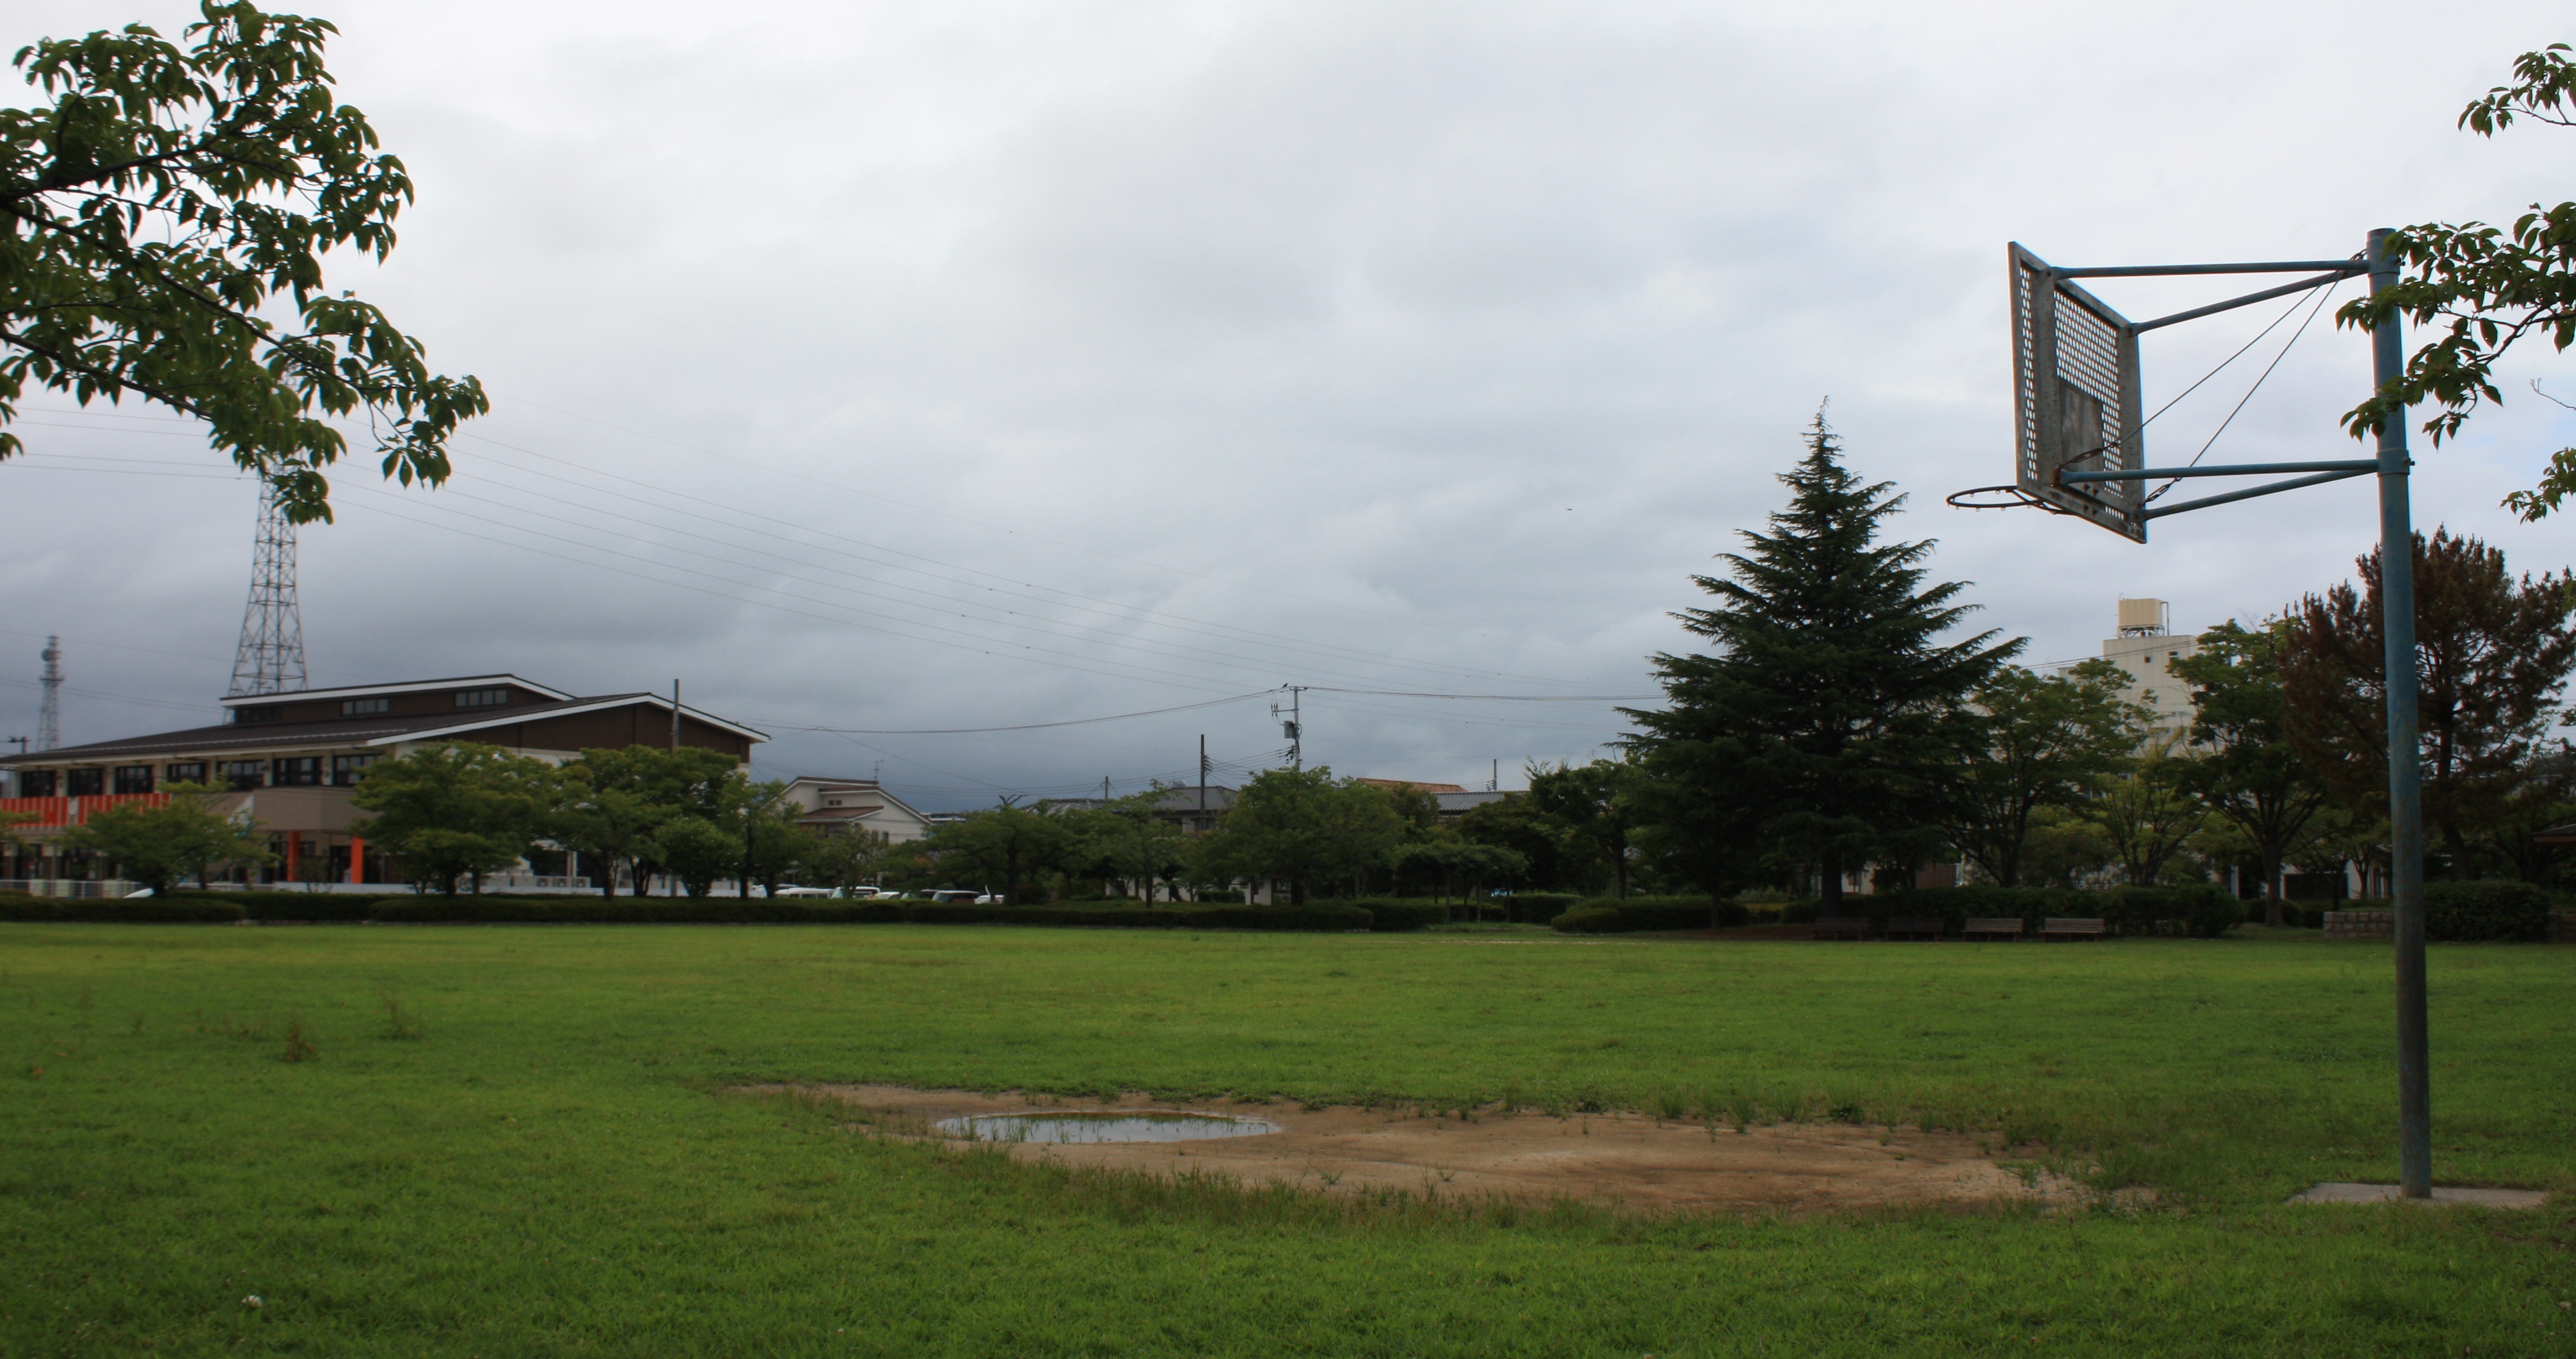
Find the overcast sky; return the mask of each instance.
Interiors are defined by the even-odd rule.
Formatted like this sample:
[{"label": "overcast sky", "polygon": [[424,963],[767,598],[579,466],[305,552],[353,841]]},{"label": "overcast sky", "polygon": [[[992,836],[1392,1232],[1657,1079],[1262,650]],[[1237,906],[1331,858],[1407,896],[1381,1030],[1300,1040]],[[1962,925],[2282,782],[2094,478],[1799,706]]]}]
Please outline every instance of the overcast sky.
[{"label": "overcast sky", "polygon": [[[2570,36],[2561,6],[2242,5],[1292,3],[502,4],[334,4],[333,70],[419,184],[392,261],[337,271],[495,401],[459,440],[447,489],[391,491],[361,457],[335,479],[339,521],[302,534],[303,623],[316,686],[507,671],[584,694],[660,688],[772,733],[758,771],[882,776],[929,807],[1189,774],[1198,755],[1258,767],[1284,745],[1264,697],[1120,723],[983,735],[829,734],[1042,723],[1199,703],[1278,687],[1576,697],[1542,704],[1306,692],[1307,760],[1359,774],[1517,787],[1527,759],[1586,759],[1622,729],[1605,696],[1652,694],[1646,656],[1688,643],[1667,614],[1701,598],[1688,579],[1778,504],[1802,426],[1826,400],[1855,466],[1912,497],[1896,525],[2038,662],[2098,653],[2120,595],[2168,598],[2178,630],[2262,615],[2347,575],[2376,532],[2369,480],[2161,521],[2144,548],[2067,518],[1948,509],[1945,493],[2011,476],[2004,243],[2068,264],[2345,256],[2371,226],[2511,213],[2568,195],[2576,134],[2532,125],[2486,143],[2452,124],[2520,51]],[[65,635],[67,743],[210,721],[230,673],[258,494],[164,410],[82,414],[50,394],[28,400],[28,458],[0,465],[8,570],[0,622],[0,730],[32,735],[41,635]],[[2479,533],[2532,571],[2576,561],[2576,522],[2517,525],[2495,503],[2576,436],[2576,417],[2527,394],[2534,377],[2576,401],[2576,359],[2530,353],[2461,441],[2419,454],[2418,519]],[[2210,451],[2212,460],[2351,456],[2334,418],[2367,388],[2365,341],[2314,324]],[[2144,349],[2151,410],[2283,315],[2276,303],[2153,334]],[[2154,462],[2197,452],[2299,324],[2297,315],[2149,430]],[[0,23],[5,46],[139,20],[176,33],[192,6],[18,0]],[[2102,287],[2134,316],[2226,295],[2225,282]]]}]

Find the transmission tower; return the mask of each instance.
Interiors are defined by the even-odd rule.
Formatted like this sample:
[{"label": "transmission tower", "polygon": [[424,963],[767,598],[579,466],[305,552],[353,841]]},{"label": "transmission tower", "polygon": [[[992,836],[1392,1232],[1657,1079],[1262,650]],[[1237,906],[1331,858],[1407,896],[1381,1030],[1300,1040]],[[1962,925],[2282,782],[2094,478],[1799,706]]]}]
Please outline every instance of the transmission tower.
[{"label": "transmission tower", "polygon": [[41,751],[55,750],[59,744],[59,693],[63,678],[60,668],[59,636],[49,636],[41,655],[45,666],[41,674],[41,702],[35,749]]},{"label": "transmission tower", "polygon": [[274,484],[264,487],[254,558],[254,570],[229,691],[231,696],[300,691],[308,686],[296,582],[297,542],[295,525],[288,519]]}]

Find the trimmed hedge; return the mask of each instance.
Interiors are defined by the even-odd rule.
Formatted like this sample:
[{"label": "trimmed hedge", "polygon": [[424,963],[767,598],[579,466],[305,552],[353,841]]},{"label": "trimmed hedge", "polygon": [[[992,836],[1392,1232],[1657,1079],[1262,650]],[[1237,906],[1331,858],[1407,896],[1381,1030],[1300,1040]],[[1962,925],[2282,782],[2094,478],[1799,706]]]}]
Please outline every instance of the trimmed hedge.
[{"label": "trimmed hedge", "polygon": [[707,898],[562,896],[516,897],[462,895],[385,898],[370,918],[391,923],[963,923],[1278,930],[1366,930],[1372,926],[1368,910],[1344,903],[1316,903],[1305,906],[1246,906],[1233,903],[989,905],[903,900],[840,900],[825,898]]},{"label": "trimmed hedge", "polygon": [[1558,932],[1599,934],[1641,931],[1675,931],[1743,926],[1749,918],[1747,909],[1739,903],[1714,901],[1709,897],[1633,896],[1626,899],[1600,898],[1586,901],[1553,919],[1550,927]]},{"label": "trimmed hedge", "polygon": [[1316,904],[1347,905],[1366,910],[1370,916],[1369,929],[1376,932],[1398,932],[1422,929],[1447,922],[1452,908],[1447,903],[1389,899],[1362,899],[1343,903],[1320,903]]},{"label": "trimmed hedge", "polygon": [[1518,893],[1509,898],[1508,917],[1512,922],[1547,923],[1582,904],[1582,898],[1574,894],[1552,893]]},{"label": "trimmed hedge", "polygon": [[53,898],[0,893],[0,920],[107,923],[237,923],[245,919],[241,906],[232,903],[159,896],[140,898]]},{"label": "trimmed hedge", "polygon": [[2125,886],[2099,891],[2053,888],[2006,888],[1988,885],[1904,889],[1845,899],[1845,912],[1868,917],[1874,930],[1883,930],[1891,917],[1940,918],[1945,934],[1959,934],[1967,918],[2019,918],[2034,937],[2048,917],[2101,918],[2113,934],[2155,933],[2161,921],[2175,921],[2193,938],[2215,938],[2244,920],[2243,907],[2217,883],[2148,887]]},{"label": "trimmed hedge", "polygon": [[373,908],[383,901],[408,898],[378,893],[326,893],[279,890],[214,891],[185,889],[164,893],[170,900],[208,901],[234,904],[250,919],[264,921],[354,922],[369,919]]},{"label": "trimmed hedge", "polygon": [[[2438,942],[2543,942],[2549,937],[2551,898],[2544,889],[2520,881],[2436,881],[2425,884],[2426,938]],[[2384,898],[2343,903],[2343,909],[2359,911],[2390,911],[2394,904]]]}]

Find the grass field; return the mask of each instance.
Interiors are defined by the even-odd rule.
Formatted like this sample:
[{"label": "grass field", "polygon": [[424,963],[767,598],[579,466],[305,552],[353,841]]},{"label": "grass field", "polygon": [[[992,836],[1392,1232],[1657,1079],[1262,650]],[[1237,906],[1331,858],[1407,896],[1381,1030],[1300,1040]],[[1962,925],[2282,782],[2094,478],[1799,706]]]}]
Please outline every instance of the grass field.
[{"label": "grass field", "polygon": [[[946,927],[259,928],[0,925],[0,1355],[417,1355],[1775,1355],[1942,1354],[2576,1355],[2576,947],[2436,946],[2430,955],[2439,1178],[2555,1189],[2539,1212],[2287,1206],[2280,1199],[2316,1179],[2393,1179],[2392,1047],[2385,948],[2298,936],[2043,947],[1557,941],[1535,931],[1317,936]],[[1645,1219],[1591,1209],[1326,1202],[1290,1194],[1082,1175],[849,1135],[823,1110],[728,1089],[772,1080],[1470,1105],[1495,1101],[1755,1120],[1783,1116],[1919,1122],[2039,1141],[2103,1186],[2154,1190],[2151,1210],[1872,1213],[1791,1220]]]}]

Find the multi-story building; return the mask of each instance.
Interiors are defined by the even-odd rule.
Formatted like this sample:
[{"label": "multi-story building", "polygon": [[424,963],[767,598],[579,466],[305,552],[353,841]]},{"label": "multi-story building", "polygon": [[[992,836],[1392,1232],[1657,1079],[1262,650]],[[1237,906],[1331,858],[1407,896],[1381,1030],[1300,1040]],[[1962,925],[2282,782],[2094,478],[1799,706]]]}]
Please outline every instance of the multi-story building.
[{"label": "multi-story building", "polygon": [[12,832],[24,844],[0,870],[0,879],[73,877],[52,842],[90,812],[125,799],[166,800],[169,783],[205,784],[227,791],[225,811],[247,815],[267,830],[280,861],[268,871],[278,881],[381,882],[386,866],[364,849],[363,816],[349,801],[362,772],[379,760],[445,741],[478,741],[558,763],[591,748],[682,745],[718,750],[746,763],[765,734],[648,692],[584,698],[505,674],[225,698],[220,725],[0,757],[18,796],[0,800],[0,809],[35,814],[36,820]]},{"label": "multi-story building", "polygon": [[2159,599],[2118,599],[2117,635],[2102,644],[2102,657],[2119,665],[2129,676],[2121,697],[2149,710],[2149,740],[2172,740],[2186,736],[2195,714],[2188,684],[2169,671],[2170,662],[2196,654],[2196,636],[2171,634],[2169,604]]}]

